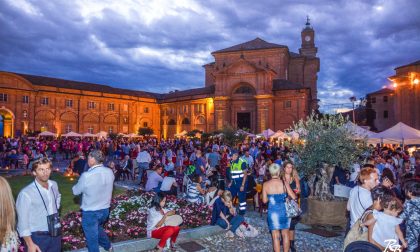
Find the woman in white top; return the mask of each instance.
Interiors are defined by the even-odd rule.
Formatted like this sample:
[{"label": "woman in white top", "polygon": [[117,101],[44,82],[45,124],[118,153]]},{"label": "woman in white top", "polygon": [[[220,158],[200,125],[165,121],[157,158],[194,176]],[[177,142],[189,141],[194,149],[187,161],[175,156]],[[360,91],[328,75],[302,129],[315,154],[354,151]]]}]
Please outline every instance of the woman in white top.
[{"label": "woman in white top", "polygon": [[1,244],[0,251],[3,252],[17,252],[20,244],[18,236],[15,228],[16,226],[16,220],[15,205],[11,189],[6,179],[0,176],[0,246]]},{"label": "woman in white top", "polygon": [[180,226],[166,226],[165,223],[169,216],[175,215],[175,210],[170,211],[164,208],[166,202],[166,198],[163,192],[159,192],[154,196],[152,200],[151,207],[148,211],[147,224],[147,234],[148,238],[160,239],[160,240],[157,246],[156,251],[162,251],[166,243],[167,239],[171,238],[171,249],[173,248],[180,230]]}]

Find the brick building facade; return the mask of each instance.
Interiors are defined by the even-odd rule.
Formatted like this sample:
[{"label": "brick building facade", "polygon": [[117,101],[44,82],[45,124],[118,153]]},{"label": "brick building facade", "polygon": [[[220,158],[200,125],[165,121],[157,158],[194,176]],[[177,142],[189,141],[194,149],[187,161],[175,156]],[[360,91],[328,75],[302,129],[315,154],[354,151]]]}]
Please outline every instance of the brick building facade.
[{"label": "brick building facade", "polygon": [[288,128],[296,121],[306,116],[313,110],[318,108],[317,91],[317,75],[319,71],[320,63],[315,45],[315,33],[308,21],[301,33],[302,44],[299,53],[290,52],[287,46],[267,42],[259,38],[224,49],[213,52],[214,62],[205,65],[205,84],[203,88],[160,94],[115,88],[109,86],[8,72],[0,72],[0,134],[7,136],[23,134],[29,130],[36,131],[48,130],[60,134],[71,131],[96,133],[100,131],[128,133],[137,132],[139,127],[152,127],[156,135],[166,138],[182,131],[197,129],[208,132],[220,129],[227,124],[240,128],[247,128],[256,133],[268,128],[275,130]]},{"label": "brick building facade", "polygon": [[385,130],[393,126],[399,122],[402,122],[417,129],[420,129],[420,60],[406,65],[395,68],[396,74],[388,78],[389,80],[393,82],[393,89],[385,88],[367,95],[367,107],[373,110],[372,118],[368,118],[368,121],[372,121],[372,129],[379,131]]}]

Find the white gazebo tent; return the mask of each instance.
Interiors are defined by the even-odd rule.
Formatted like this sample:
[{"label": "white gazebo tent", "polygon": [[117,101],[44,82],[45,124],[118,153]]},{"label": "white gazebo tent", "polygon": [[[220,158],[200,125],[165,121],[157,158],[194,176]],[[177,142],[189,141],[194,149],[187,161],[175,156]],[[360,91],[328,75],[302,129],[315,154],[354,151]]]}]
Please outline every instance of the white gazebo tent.
[{"label": "white gazebo tent", "polygon": [[175,134],[175,137],[181,137],[185,136],[188,132],[185,130],[183,130],[183,131],[177,134]]},{"label": "white gazebo tent", "polygon": [[104,131],[101,131],[95,135],[98,137],[101,138],[106,138],[108,135],[108,133]]},{"label": "white gazebo tent", "polygon": [[98,137],[94,134],[90,133],[85,133],[81,136],[86,137]]},{"label": "white gazebo tent", "polygon": [[291,139],[296,140],[299,138],[299,133],[296,132],[296,131],[292,131],[285,134],[291,138]]},{"label": "white gazebo tent", "polygon": [[289,138],[289,136],[287,134],[280,130],[276,131],[278,132],[274,132],[276,133],[274,134],[269,138],[279,138],[283,139],[285,138]]},{"label": "white gazebo tent", "polygon": [[257,136],[249,132],[245,131],[241,129],[237,130],[235,134],[247,135],[245,136],[249,137],[254,138],[255,136]]},{"label": "white gazebo tent", "polygon": [[267,139],[268,139],[273,135],[276,133],[272,130],[270,129],[266,129],[268,130],[265,130],[261,133],[256,136],[258,136],[263,137]]},{"label": "white gazebo tent", "polygon": [[344,123],[344,128],[345,128],[350,131],[353,135],[355,139],[361,139],[368,138],[376,134],[364,128],[357,125],[350,121],[348,121],[345,125]]},{"label": "white gazebo tent", "polygon": [[82,137],[82,135],[78,133],[71,131],[71,132],[61,135],[63,137]]},{"label": "white gazebo tent", "polygon": [[398,144],[420,144],[420,131],[405,124],[400,122],[388,129],[379,133],[373,134],[369,137],[369,142],[372,143]]},{"label": "white gazebo tent", "polygon": [[132,138],[143,137],[139,135],[134,133],[131,133],[127,135],[127,137]]},{"label": "white gazebo tent", "polygon": [[43,131],[45,132],[41,132],[41,133],[37,135],[41,137],[43,136],[46,137],[51,137],[49,136],[54,137],[56,136],[56,133],[54,133],[47,131]]}]

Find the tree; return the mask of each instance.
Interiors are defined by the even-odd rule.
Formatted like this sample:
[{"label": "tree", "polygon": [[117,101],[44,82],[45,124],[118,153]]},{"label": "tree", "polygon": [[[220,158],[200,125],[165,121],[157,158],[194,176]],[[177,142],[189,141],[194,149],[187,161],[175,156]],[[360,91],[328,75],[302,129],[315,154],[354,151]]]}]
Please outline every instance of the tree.
[{"label": "tree", "polygon": [[203,132],[197,129],[195,129],[190,131],[185,135],[191,138],[196,140],[197,139],[201,138]]},{"label": "tree", "polygon": [[336,165],[340,164],[344,169],[349,169],[353,163],[357,161],[359,157],[367,148],[366,140],[360,141],[356,141],[353,133],[343,126],[349,120],[340,115],[328,115],[322,117],[312,113],[306,120],[301,120],[293,125],[293,130],[299,134],[299,140],[292,142],[291,147],[298,155],[299,160],[296,164],[300,171],[309,176],[314,174],[323,162],[329,165]]},{"label": "tree", "polygon": [[138,131],[138,135],[142,135],[144,136],[149,135],[147,136],[153,135],[154,131],[152,128],[148,127],[140,127]]},{"label": "tree", "polygon": [[223,133],[223,138],[225,143],[230,146],[235,146],[239,143],[243,142],[245,140],[246,136],[246,134],[240,133],[238,133],[236,129],[229,125],[225,125],[221,131],[222,135]]},{"label": "tree", "polygon": [[116,133],[110,132],[112,133],[108,133],[110,134],[108,135],[111,140],[115,140],[119,138],[119,135]]}]

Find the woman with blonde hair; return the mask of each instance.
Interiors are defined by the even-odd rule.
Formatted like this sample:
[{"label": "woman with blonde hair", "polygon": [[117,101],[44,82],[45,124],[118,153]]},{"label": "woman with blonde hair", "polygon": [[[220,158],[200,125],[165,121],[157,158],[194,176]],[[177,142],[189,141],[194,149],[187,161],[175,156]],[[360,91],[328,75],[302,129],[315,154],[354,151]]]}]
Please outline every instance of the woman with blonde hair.
[{"label": "woman with blonde hair", "polygon": [[15,205],[11,189],[6,179],[0,176],[0,246],[1,244],[0,250],[1,252],[18,251],[19,243],[18,236],[15,228],[16,226],[16,218]]},{"label": "woman with blonde hair", "polygon": [[226,230],[230,230],[225,234],[229,237],[234,237],[236,230],[244,220],[244,216],[238,215],[232,203],[232,195],[230,191],[226,190],[222,194],[214,203],[212,213],[211,225],[216,225],[216,224]]},{"label": "woman with blonde hair", "polygon": [[[292,162],[288,161],[283,164],[283,169],[281,173],[281,177],[285,184],[289,184],[291,188],[297,196],[299,199],[301,190],[300,185],[300,181],[298,173],[295,167]],[[291,252],[295,252],[296,251],[295,246],[295,228],[297,224],[300,220],[300,216],[298,216],[291,219],[291,223],[290,225],[289,232],[290,246]]]},{"label": "woman with blonde hair", "polygon": [[271,174],[271,179],[263,184],[263,188],[262,193],[264,203],[268,203],[268,210],[267,219],[270,232],[271,232],[273,244],[273,250],[276,252],[280,252],[280,231],[282,236],[283,244],[283,251],[289,251],[290,245],[289,236],[290,218],[287,217],[285,203],[286,198],[289,196],[293,199],[297,199],[295,194],[288,183],[284,183],[280,177],[280,166],[275,163],[270,165],[269,170],[270,176]]}]

